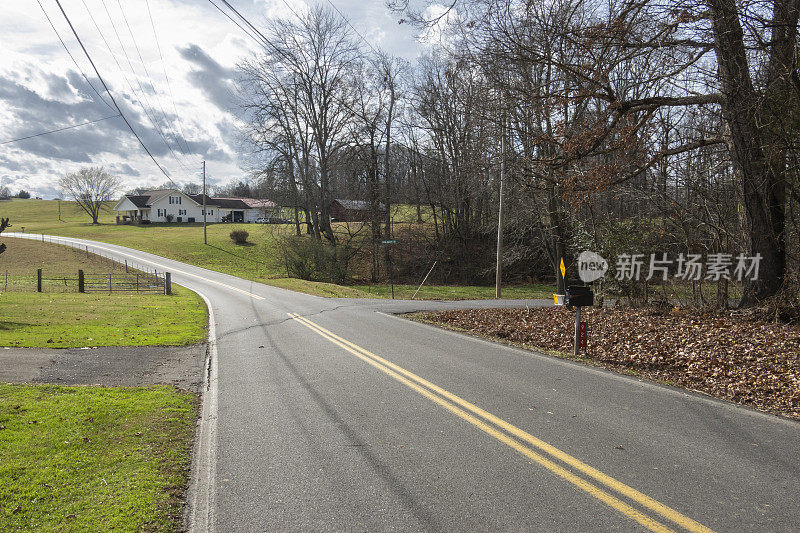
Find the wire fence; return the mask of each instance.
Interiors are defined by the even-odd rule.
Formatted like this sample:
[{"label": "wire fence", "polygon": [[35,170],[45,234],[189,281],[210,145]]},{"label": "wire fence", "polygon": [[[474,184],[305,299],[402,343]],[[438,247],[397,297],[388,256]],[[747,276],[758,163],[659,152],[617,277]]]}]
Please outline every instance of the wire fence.
[{"label": "wire fence", "polygon": [[10,275],[7,271],[0,274],[3,291],[20,292],[86,292],[171,294],[171,277],[169,273],[129,259],[118,259],[112,250],[105,249],[103,244],[84,244],[68,238],[47,235],[12,232],[4,232],[3,236],[29,239],[73,248],[89,257],[100,258],[108,262],[109,271],[99,273],[80,270],[67,273],[63,272],[56,273],[43,270],[32,271],[30,275]]},{"label": "wire fence", "polygon": [[166,293],[166,286],[165,273],[138,273],[118,274],[120,273],[99,274],[84,274],[84,292],[107,292]]}]

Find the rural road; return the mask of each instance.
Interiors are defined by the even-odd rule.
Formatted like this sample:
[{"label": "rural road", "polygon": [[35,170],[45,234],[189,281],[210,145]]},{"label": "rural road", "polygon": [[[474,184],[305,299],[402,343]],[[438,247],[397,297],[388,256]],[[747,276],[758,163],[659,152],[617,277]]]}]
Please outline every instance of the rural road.
[{"label": "rural road", "polygon": [[190,497],[189,530],[255,531],[797,531],[800,526],[800,424],[680,390],[418,324],[390,315],[397,312],[459,306],[503,306],[508,302],[464,302],[454,303],[327,299],[282,290],[118,246],[64,238],[115,257],[172,272],[174,281],[200,293],[212,304],[215,338]]}]

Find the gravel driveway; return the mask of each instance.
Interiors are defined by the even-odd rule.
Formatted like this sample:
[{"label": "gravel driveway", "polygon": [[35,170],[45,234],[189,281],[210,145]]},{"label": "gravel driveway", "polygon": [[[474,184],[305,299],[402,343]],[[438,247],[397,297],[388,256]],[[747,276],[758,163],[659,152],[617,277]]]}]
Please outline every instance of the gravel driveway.
[{"label": "gravel driveway", "polygon": [[139,386],[165,383],[198,393],[202,385],[206,348],[204,344],[189,346],[107,347],[58,349],[36,348],[0,348],[0,382],[25,383],[49,383],[63,385]]}]

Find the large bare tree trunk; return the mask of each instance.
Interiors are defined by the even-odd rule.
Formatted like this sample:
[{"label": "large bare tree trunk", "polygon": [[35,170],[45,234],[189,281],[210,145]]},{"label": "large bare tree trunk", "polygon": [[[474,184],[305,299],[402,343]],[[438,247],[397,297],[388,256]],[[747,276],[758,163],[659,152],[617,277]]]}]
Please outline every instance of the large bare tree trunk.
[{"label": "large bare tree trunk", "polygon": [[[785,155],[776,145],[770,146],[769,127],[759,127],[760,119],[764,118],[760,98],[754,88],[748,64],[741,25],[735,0],[709,0],[720,77],[724,96],[722,109],[730,128],[733,163],[741,176],[744,200],[750,233],[750,255],[761,255],[758,280],[745,280],[742,304],[749,304],[775,294],[783,284],[786,267],[785,224]],[[775,12],[776,22],[785,22],[790,3],[794,3],[794,23],[790,32],[793,37],[797,23],[796,2],[775,0]],[[783,45],[773,42],[769,69],[780,68],[775,62],[781,63],[786,52]],[[777,89],[767,86],[768,93]],[[769,102],[769,93],[764,99]],[[780,37],[776,31],[773,36]]]}]

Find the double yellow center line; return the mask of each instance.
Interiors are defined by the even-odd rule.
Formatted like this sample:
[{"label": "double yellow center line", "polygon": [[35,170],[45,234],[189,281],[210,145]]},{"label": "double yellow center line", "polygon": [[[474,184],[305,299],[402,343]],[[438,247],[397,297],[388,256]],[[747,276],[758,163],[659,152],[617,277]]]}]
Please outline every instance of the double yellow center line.
[{"label": "double yellow center line", "polygon": [[[354,344],[296,313],[288,313],[289,316],[326,339],[444,408],[489,435],[519,452],[555,474],[650,530],[658,532],[668,532],[674,530],[612,494],[608,489],[615,491],[657,515],[691,532],[712,532],[712,530],[625,484],[605,474],[513,425],[411,372]],[[592,480],[587,480],[562,465],[568,466]]]}]

